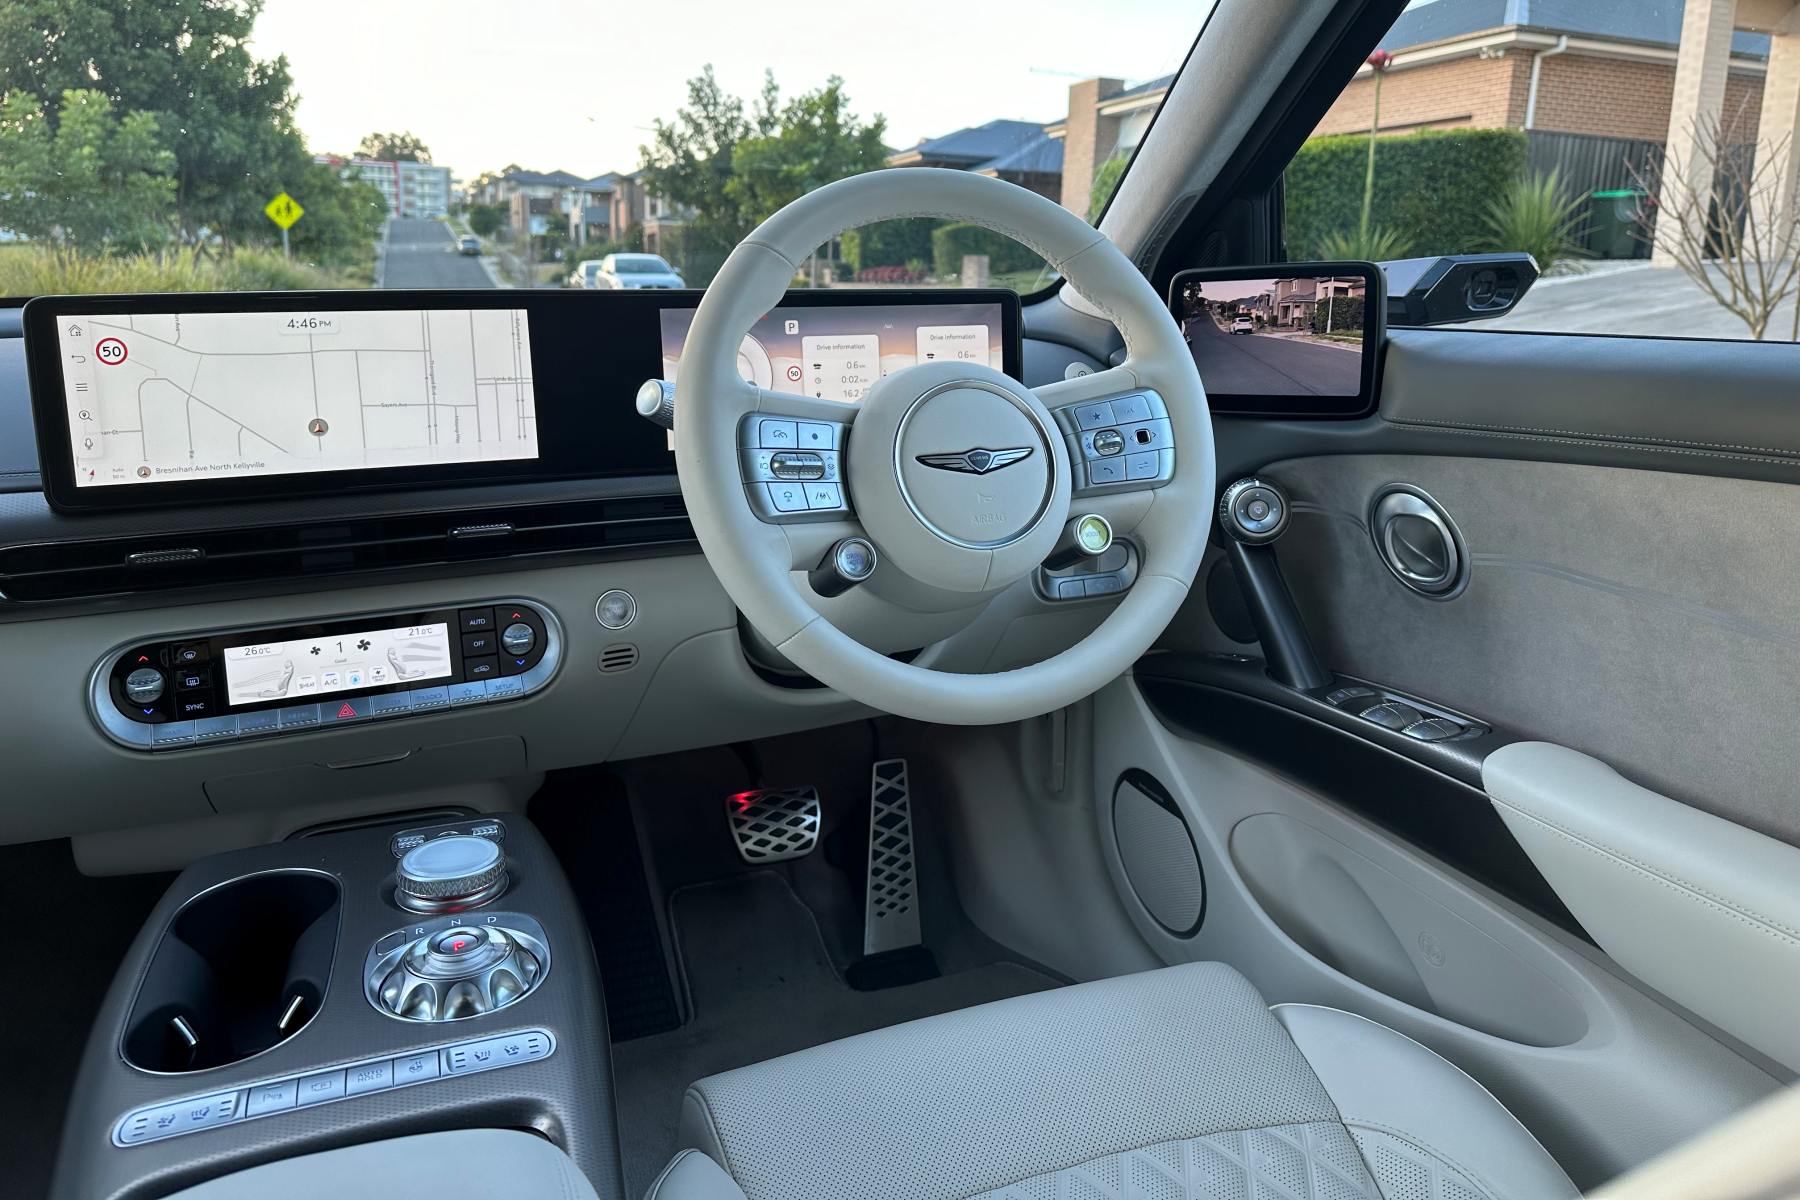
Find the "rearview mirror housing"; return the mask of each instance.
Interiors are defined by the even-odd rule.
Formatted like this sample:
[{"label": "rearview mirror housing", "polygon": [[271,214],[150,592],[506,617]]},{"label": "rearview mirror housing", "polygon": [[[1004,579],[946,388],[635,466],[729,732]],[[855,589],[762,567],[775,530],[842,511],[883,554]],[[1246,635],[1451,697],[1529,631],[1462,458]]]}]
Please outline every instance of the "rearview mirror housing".
[{"label": "rearview mirror housing", "polygon": [[1380,263],[1387,280],[1387,326],[1413,327],[1451,324],[1493,318],[1513,310],[1540,275],[1535,259],[1526,252],[1495,253],[1415,258]]}]

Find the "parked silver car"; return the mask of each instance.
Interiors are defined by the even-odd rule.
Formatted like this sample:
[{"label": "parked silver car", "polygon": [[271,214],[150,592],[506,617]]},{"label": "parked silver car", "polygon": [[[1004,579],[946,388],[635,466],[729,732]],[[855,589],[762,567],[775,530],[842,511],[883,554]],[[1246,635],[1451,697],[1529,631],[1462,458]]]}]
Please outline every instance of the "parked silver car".
[{"label": "parked silver car", "polygon": [[622,290],[657,289],[679,289],[687,286],[681,275],[660,255],[645,253],[622,253],[606,255],[600,262],[600,268],[591,286],[601,289]]}]

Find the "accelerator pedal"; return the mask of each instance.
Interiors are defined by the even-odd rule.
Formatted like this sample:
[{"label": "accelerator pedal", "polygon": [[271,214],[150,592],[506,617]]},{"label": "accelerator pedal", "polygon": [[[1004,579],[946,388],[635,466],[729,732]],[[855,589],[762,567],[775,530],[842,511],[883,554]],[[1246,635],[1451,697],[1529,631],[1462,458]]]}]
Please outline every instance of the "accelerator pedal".
[{"label": "accelerator pedal", "polygon": [[906,758],[877,761],[872,768],[870,830],[865,909],[864,956],[873,957],[921,945],[918,885]]},{"label": "accelerator pedal", "polygon": [[821,810],[818,790],[813,785],[780,789],[761,789],[730,794],[726,799],[726,813],[733,838],[742,860],[753,865],[764,865],[805,857],[817,847],[821,828]]}]

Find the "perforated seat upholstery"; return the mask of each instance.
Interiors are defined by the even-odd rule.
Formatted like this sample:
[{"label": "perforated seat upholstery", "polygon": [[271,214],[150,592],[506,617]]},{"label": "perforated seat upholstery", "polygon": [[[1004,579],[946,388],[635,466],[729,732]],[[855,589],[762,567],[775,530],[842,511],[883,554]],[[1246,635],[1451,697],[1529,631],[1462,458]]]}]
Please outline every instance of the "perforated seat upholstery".
[{"label": "perforated seat upholstery", "polygon": [[650,1189],[651,1200],[832,1200],[889,1197],[923,1200],[1049,1200],[1140,1197],[1195,1200],[1559,1200],[1579,1194],[1553,1160],[1499,1102],[1454,1066],[1397,1032],[1338,1010],[1286,1004],[1271,1011],[1245,978],[1222,964],[1193,964],[1011,999],[843,1040],[702,1080],[688,1089],[682,1115],[683,1150]]}]

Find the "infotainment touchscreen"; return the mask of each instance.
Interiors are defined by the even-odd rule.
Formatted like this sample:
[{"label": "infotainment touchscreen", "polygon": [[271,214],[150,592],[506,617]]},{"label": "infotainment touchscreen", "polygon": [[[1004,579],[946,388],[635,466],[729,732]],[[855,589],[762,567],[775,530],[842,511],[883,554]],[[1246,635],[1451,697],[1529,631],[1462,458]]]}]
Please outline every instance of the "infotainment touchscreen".
[{"label": "infotainment touchscreen", "polygon": [[528,315],[523,309],[343,310],[297,307],[289,310],[242,312],[94,313],[62,319],[57,330],[76,488],[100,488],[420,466],[439,467],[538,458],[538,434]]},{"label": "infotainment touchscreen", "polygon": [[[855,404],[880,377],[917,363],[946,359],[1006,369],[1003,306],[997,303],[824,306],[782,305],[761,318],[739,346],[738,365],[743,377],[763,388]],[[679,361],[695,310],[687,308],[665,308],[661,314],[662,367],[664,379],[676,383]]]},{"label": "infotainment touchscreen", "polygon": [[449,678],[453,672],[449,624],[435,623],[305,637],[298,640],[230,646],[223,648],[225,703],[233,707],[291,698],[303,701],[336,693]]}]

